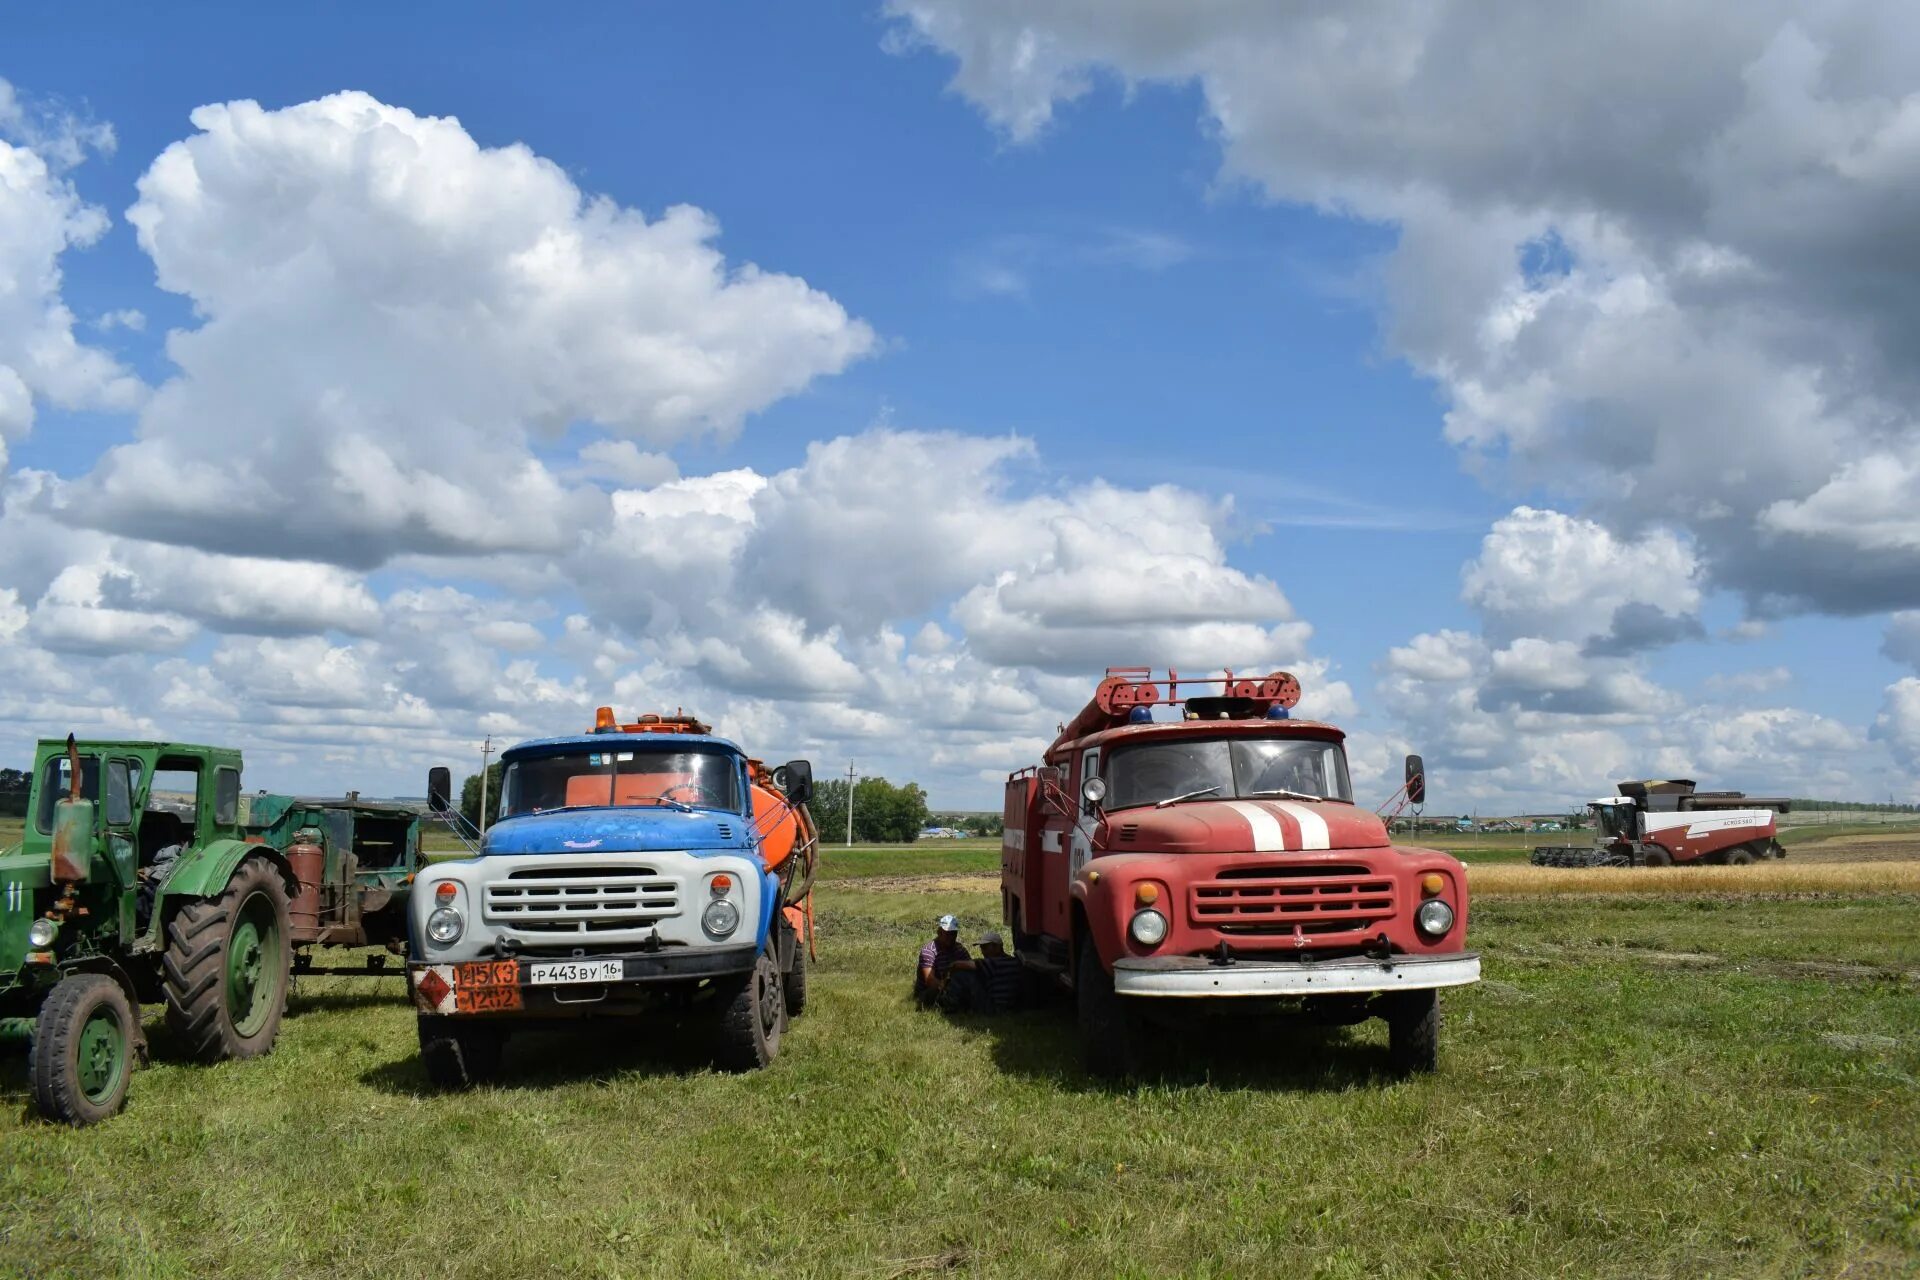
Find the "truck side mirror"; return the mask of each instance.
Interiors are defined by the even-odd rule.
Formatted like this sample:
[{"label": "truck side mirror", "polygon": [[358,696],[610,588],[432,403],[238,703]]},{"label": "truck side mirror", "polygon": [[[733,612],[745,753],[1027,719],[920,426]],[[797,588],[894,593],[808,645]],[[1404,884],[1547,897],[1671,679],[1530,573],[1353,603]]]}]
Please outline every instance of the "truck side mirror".
[{"label": "truck side mirror", "polygon": [[451,808],[451,776],[449,767],[437,766],[429,769],[427,792],[429,807],[434,813],[444,814]]},{"label": "truck side mirror", "polygon": [[1423,759],[1418,755],[1407,755],[1405,762],[1406,797],[1409,803],[1416,806],[1424,804],[1426,797],[1426,788]]},{"label": "truck side mirror", "polygon": [[781,780],[788,802],[796,807],[809,803],[815,792],[810,761],[793,759],[780,768]]}]

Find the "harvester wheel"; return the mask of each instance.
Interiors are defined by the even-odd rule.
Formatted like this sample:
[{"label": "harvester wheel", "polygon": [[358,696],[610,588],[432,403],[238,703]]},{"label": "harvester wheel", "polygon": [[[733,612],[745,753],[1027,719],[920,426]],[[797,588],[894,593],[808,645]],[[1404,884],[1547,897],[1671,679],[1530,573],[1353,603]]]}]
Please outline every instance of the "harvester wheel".
[{"label": "harvester wheel", "polygon": [[75,974],[60,981],[39,1009],[33,1033],[29,1070],[34,1108],[47,1120],[78,1127],[92,1124],[116,1114],[124,1105],[134,1061],[138,1019],[123,989],[112,978],[99,974]]},{"label": "harvester wheel", "polygon": [[1751,865],[1754,860],[1754,854],[1748,846],[1738,846],[1728,851],[1725,857],[1726,865],[1741,866]]},{"label": "harvester wheel", "polygon": [[417,1021],[421,1058],[429,1082],[439,1089],[467,1090],[498,1075],[507,1035],[501,1027],[460,1017],[420,1016]]},{"label": "harvester wheel", "polygon": [[168,921],[163,969],[168,1025],[192,1057],[204,1061],[256,1057],[271,1050],[284,1012],[290,977],[291,955],[288,897],[278,871],[262,857],[243,862],[218,898],[191,902]]},{"label": "harvester wheel", "polygon": [[777,1055],[788,1018],[782,978],[770,945],[757,957],[753,970],[738,981],[738,987],[722,1009],[717,1029],[716,1064],[726,1071],[743,1072],[766,1067]]},{"label": "harvester wheel", "polygon": [[1392,997],[1386,1016],[1389,1030],[1389,1056],[1393,1071],[1400,1075],[1434,1072],[1437,1068],[1441,1020],[1438,991],[1427,990],[1402,993]]},{"label": "harvester wheel", "polygon": [[1103,965],[1090,934],[1082,939],[1074,977],[1077,1014],[1085,1066],[1090,1073],[1103,1078],[1121,1080],[1144,1073],[1147,1061],[1146,1031],[1141,1019],[1114,990],[1112,975]]},{"label": "harvester wheel", "polygon": [[1674,866],[1674,860],[1670,851],[1658,845],[1647,846],[1644,856],[1644,865],[1648,867],[1661,868]]}]

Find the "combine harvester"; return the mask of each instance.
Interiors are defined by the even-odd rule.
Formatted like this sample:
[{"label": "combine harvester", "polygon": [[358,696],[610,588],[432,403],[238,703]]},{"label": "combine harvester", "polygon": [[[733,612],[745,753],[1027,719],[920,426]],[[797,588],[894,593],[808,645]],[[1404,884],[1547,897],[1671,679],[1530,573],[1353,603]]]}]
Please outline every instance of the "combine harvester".
[{"label": "combine harvester", "polygon": [[[807,957],[812,941],[811,889],[820,839],[806,807],[813,791],[810,763],[799,759],[772,770],[689,715],[646,715],[622,725],[610,708],[599,708],[591,733],[521,743],[504,753],[500,816],[470,858],[436,863],[414,885],[408,975],[426,1074],[435,1085],[462,1089],[495,1074],[509,1033],[546,1025],[670,1012],[706,1027],[717,1064],[736,1071],[766,1066],[776,1056],[787,1022],[805,1007]],[[429,772],[429,802],[436,811],[448,811],[451,779],[447,769]]]},{"label": "combine harvester", "polygon": [[[1443,852],[1392,845],[1381,816],[1353,804],[1341,729],[1289,716],[1301,693],[1295,677],[1189,679],[1130,668],[1109,670],[1090,703],[1060,731],[1040,765],[1011,774],[1004,801],[1003,911],[1020,959],[1033,972],[1073,989],[1087,1066],[1098,1075],[1123,1076],[1142,1070],[1153,1047],[1198,1020],[1291,1017],[1326,1026],[1382,1018],[1389,1027],[1390,1061],[1398,1072],[1432,1071],[1437,1064],[1441,989],[1476,982],[1480,958],[1466,949],[1467,879],[1461,863]],[[1405,803],[1421,804],[1426,786],[1418,757],[1408,757]],[[1173,718],[1154,719],[1154,707],[1175,708]]]},{"label": "combine harvester", "polygon": [[1777,837],[1776,814],[1790,812],[1789,799],[1749,797],[1740,792],[1697,792],[1693,780],[1621,781],[1617,794],[1589,802],[1601,835],[1593,845],[1538,846],[1531,856],[1532,865],[1567,868],[1697,865],[1747,865],[1760,860],[1787,856]]}]

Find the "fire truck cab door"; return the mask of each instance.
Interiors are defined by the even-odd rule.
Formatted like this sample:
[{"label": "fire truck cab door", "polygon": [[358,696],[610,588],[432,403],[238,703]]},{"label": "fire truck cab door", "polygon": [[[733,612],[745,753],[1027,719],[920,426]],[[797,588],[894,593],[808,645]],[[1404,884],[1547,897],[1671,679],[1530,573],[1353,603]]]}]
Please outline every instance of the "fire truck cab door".
[{"label": "fire truck cab door", "polygon": [[1094,822],[1085,814],[1081,793],[1087,779],[1095,774],[1098,762],[1099,748],[1092,748],[1083,752],[1068,795],[1074,809],[1074,815],[1068,834],[1069,860],[1067,878],[1069,885],[1090,857],[1090,839]]}]

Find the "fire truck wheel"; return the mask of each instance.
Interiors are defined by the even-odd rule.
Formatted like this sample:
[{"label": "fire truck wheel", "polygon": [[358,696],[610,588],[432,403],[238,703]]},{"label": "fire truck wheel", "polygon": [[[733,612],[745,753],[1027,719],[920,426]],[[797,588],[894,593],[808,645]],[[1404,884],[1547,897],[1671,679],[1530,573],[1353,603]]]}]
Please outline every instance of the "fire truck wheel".
[{"label": "fire truck wheel", "polygon": [[112,978],[98,974],[76,974],[60,981],[40,1008],[33,1031],[29,1069],[34,1107],[46,1119],[80,1128],[116,1114],[124,1105],[135,1055],[137,1017],[124,991]]},{"label": "fire truck wheel", "polygon": [[723,1008],[719,1021],[715,1062],[725,1071],[744,1072],[768,1066],[777,1055],[787,1018],[780,971],[771,952],[771,941]]},{"label": "fire truck wheel", "polygon": [[1393,997],[1386,1015],[1389,1031],[1389,1057],[1394,1074],[1403,1075],[1434,1072],[1438,1065],[1438,1050],[1441,1022],[1438,991],[1429,990],[1402,993]]},{"label": "fire truck wheel", "polygon": [[417,1019],[421,1058],[429,1082],[439,1089],[464,1090],[497,1076],[507,1035],[502,1027],[458,1018],[422,1016]]},{"label": "fire truck wheel", "polygon": [[1662,847],[1655,845],[1647,847],[1644,857],[1644,865],[1651,867],[1670,867],[1675,864],[1671,852]]},{"label": "fire truck wheel", "polygon": [[1123,1079],[1142,1073],[1146,1060],[1146,1035],[1140,1019],[1114,991],[1112,976],[1104,966],[1090,936],[1083,937],[1075,973],[1077,1016],[1086,1068],[1093,1075],[1109,1079]]},{"label": "fire truck wheel", "polygon": [[263,858],[253,857],[242,863],[219,898],[190,902],[168,921],[163,968],[168,1026],[191,1057],[206,1062],[260,1056],[272,1048],[283,1015],[290,979],[291,959],[289,903],[279,872]]}]

